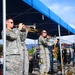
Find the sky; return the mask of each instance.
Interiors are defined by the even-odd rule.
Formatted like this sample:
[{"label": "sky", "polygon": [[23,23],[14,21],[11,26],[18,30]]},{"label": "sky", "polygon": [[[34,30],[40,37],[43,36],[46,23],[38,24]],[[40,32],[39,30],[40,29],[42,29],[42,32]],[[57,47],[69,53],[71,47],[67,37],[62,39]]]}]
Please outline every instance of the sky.
[{"label": "sky", "polygon": [[63,20],[72,27],[75,28],[75,0],[40,0],[41,2],[49,8],[52,10],[50,11],[52,11],[56,14]]}]

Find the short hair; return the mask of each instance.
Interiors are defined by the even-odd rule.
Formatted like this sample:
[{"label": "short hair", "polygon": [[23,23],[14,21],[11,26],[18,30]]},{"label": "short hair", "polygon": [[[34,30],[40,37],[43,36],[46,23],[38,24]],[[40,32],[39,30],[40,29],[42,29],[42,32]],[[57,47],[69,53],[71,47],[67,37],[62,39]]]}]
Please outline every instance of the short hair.
[{"label": "short hair", "polygon": [[17,24],[22,23],[20,21],[16,20],[14,21],[14,25],[19,25]]},{"label": "short hair", "polygon": [[42,33],[42,32],[47,30],[44,29],[40,32]]},{"label": "short hair", "polygon": [[6,21],[10,19],[14,20],[11,18],[6,18]]}]

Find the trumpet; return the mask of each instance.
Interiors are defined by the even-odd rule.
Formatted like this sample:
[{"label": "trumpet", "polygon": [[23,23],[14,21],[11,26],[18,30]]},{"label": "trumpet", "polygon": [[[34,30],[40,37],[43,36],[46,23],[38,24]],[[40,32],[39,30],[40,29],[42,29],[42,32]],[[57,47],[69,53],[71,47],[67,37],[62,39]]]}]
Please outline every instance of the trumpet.
[{"label": "trumpet", "polygon": [[27,28],[36,29],[36,24],[32,25],[25,25]]},{"label": "trumpet", "polygon": [[36,24],[32,25],[25,25],[26,27],[29,31],[30,32],[38,32],[38,30],[36,28]]},{"label": "trumpet", "polygon": [[[22,25],[26,25],[24,26],[28,29],[29,32],[38,32],[38,30],[36,28],[36,24],[31,25],[27,25],[24,24]],[[18,28],[18,25],[14,25],[15,28]]]}]

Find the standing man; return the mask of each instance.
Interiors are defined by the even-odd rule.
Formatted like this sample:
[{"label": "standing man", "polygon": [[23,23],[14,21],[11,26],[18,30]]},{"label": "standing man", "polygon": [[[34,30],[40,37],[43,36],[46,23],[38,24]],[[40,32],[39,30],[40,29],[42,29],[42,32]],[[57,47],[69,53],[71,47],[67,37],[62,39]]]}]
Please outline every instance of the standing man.
[{"label": "standing man", "polygon": [[46,30],[42,30],[42,31],[38,40],[38,44],[40,48],[40,59],[41,63],[40,68],[40,75],[47,75],[48,72],[50,67],[50,59],[49,61],[50,57],[49,59],[49,54],[47,42],[48,42],[46,37],[47,35],[47,34]]},{"label": "standing man", "polygon": [[[6,20],[6,75],[22,75],[22,71],[20,70],[21,66],[20,67],[21,63],[21,55],[20,50],[22,50],[22,47],[20,43],[19,32],[19,30],[15,30],[13,29],[14,23],[12,19],[10,18]],[[22,28],[21,26],[20,29]],[[3,37],[3,32],[2,35]]]}]

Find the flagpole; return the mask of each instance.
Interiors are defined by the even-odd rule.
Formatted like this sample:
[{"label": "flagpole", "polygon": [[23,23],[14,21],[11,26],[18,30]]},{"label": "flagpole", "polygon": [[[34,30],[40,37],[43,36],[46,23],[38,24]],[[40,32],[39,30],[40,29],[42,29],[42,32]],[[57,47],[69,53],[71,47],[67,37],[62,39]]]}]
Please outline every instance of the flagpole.
[{"label": "flagpole", "polygon": [[5,56],[6,50],[6,0],[3,0],[3,75],[5,75],[6,68],[5,65],[5,60],[6,54]]},{"label": "flagpole", "polygon": [[61,34],[60,29],[60,25],[58,25],[58,29],[60,42],[60,50],[61,62],[62,71],[62,75],[63,75],[63,65],[62,56],[62,52],[61,41],[61,36],[60,38]]}]

